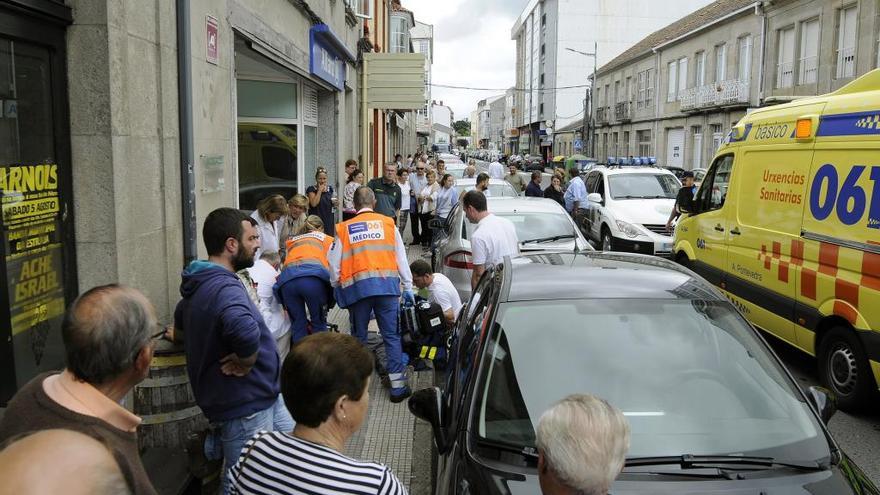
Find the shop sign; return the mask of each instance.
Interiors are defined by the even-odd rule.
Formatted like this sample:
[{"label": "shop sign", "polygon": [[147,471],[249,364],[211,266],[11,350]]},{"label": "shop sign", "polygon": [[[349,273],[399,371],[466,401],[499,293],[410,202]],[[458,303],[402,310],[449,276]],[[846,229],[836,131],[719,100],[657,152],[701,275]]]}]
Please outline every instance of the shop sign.
[{"label": "shop sign", "polygon": [[519,136],[519,146],[520,150],[529,150],[530,148],[530,139],[531,135],[529,134],[523,134]]},{"label": "shop sign", "polygon": [[2,228],[7,276],[7,287],[12,337],[27,331],[34,363],[38,366],[42,360],[51,328],[58,328],[65,309],[63,278],[61,223],[58,176],[58,165],[53,162],[34,165],[18,165],[0,166],[0,192],[2,211]]},{"label": "shop sign", "polygon": [[219,25],[217,19],[207,14],[206,19],[206,61],[217,66],[219,62]]},{"label": "shop sign", "polygon": [[340,91],[344,89],[345,75],[345,62],[336,52],[334,48],[322,38],[315,35],[313,30],[310,39],[310,70],[312,74],[330,84]]}]

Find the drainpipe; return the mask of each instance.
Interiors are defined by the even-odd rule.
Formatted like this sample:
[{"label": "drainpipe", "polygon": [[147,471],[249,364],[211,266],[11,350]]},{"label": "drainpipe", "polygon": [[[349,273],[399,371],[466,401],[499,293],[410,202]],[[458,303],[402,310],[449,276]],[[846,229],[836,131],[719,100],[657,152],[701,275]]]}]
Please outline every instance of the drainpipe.
[{"label": "drainpipe", "polygon": [[179,123],[181,188],[184,267],[197,258],[195,203],[194,155],[192,103],[191,46],[190,0],[176,0],[176,25],[178,45],[177,54]]},{"label": "drainpipe", "polygon": [[761,105],[764,99],[764,88],[766,72],[765,68],[766,56],[766,42],[767,26],[768,22],[765,9],[764,10],[763,2],[761,2],[755,6],[755,11],[756,15],[760,10],[761,22],[761,46],[759,70],[759,78],[758,99],[757,106]]}]

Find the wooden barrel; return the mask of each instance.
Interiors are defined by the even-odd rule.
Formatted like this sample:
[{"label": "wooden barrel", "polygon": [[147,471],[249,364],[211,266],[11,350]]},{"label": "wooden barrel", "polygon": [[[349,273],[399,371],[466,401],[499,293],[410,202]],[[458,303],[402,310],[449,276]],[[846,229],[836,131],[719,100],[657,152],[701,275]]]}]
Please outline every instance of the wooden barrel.
[{"label": "wooden barrel", "polygon": [[149,447],[164,447],[178,449],[184,448],[188,434],[207,427],[207,421],[196,403],[189,383],[183,346],[165,341],[160,341],[156,346],[148,377],[134,388],[133,412],[143,420],[139,428],[139,447],[143,449]]}]

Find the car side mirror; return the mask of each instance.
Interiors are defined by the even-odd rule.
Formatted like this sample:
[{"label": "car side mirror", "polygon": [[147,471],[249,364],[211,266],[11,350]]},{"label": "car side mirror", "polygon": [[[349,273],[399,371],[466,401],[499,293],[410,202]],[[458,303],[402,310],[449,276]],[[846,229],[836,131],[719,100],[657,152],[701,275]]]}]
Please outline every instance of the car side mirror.
[{"label": "car side mirror", "polygon": [[588,202],[595,203],[602,203],[603,199],[601,195],[598,193],[590,193],[587,197]]},{"label": "car side mirror", "polygon": [[448,447],[443,422],[443,416],[442,393],[437,386],[416,391],[408,400],[408,405],[410,412],[419,418],[426,421],[431,425],[439,454],[445,453]]},{"label": "car side mirror", "polygon": [[833,393],[824,387],[810,386],[807,392],[808,399],[819,415],[822,421],[827,425],[832,417],[837,411],[837,400]]}]

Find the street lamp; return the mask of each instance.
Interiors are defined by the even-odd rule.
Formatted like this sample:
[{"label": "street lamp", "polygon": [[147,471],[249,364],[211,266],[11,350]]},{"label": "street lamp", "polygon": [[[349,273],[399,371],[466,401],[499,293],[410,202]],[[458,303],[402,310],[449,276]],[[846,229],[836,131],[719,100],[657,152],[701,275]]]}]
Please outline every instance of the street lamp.
[{"label": "street lamp", "polygon": [[589,144],[590,156],[595,156],[595,152],[594,131],[595,125],[592,114],[595,107],[594,88],[597,83],[596,79],[597,67],[597,42],[594,42],[594,52],[585,52],[566,47],[566,50],[593,58],[594,64],[592,81],[589,90],[590,112],[589,122],[590,122],[589,131],[587,124],[587,110],[584,111],[583,124],[583,134],[585,139],[589,139]]}]

